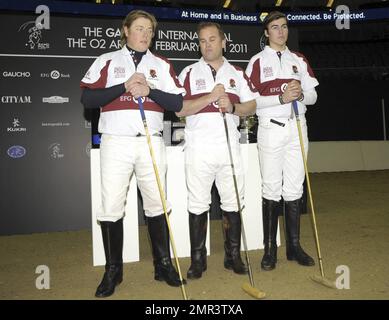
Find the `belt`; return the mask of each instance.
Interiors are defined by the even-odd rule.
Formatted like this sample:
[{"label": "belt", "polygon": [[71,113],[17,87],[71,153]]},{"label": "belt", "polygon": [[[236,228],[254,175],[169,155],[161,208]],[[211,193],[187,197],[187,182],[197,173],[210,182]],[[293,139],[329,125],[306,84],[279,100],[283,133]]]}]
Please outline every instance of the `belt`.
[{"label": "belt", "polygon": [[270,122],[278,125],[282,127],[286,126],[284,125],[286,124],[273,119],[270,119]]},{"label": "belt", "polygon": [[[151,135],[154,136],[162,137],[162,132],[157,132],[153,134]],[[147,135],[139,133],[135,136],[138,137],[143,137]]]}]

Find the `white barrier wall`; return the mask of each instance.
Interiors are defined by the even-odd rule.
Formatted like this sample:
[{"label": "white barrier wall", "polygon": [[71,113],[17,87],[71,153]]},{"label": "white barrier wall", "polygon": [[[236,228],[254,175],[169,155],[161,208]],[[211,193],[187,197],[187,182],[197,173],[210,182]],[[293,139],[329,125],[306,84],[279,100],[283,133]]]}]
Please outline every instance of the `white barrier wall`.
[{"label": "white barrier wall", "polygon": [[[310,172],[327,172],[389,169],[389,141],[340,141],[338,142],[310,142],[310,147],[308,159],[308,167]],[[187,209],[187,195],[184,168],[184,153],[181,147],[167,147],[168,166],[175,169],[167,172],[167,197],[172,204],[173,208],[170,219],[178,256],[183,257],[190,257],[190,251],[189,230]],[[256,144],[241,144],[242,156],[246,170],[245,190],[245,208],[243,212],[243,217],[249,251],[263,248],[261,188],[261,179]],[[126,215],[124,219],[124,248],[123,256],[124,262],[139,261],[138,215],[136,181],[132,179],[129,192],[127,198]],[[105,260],[100,228],[96,218],[96,214],[101,201],[100,194],[100,180],[99,149],[91,149],[92,214],[93,252],[93,262],[95,266],[104,264]],[[212,246],[210,242],[208,226],[207,246],[209,255],[212,251]],[[280,232],[276,241],[280,244]]]}]

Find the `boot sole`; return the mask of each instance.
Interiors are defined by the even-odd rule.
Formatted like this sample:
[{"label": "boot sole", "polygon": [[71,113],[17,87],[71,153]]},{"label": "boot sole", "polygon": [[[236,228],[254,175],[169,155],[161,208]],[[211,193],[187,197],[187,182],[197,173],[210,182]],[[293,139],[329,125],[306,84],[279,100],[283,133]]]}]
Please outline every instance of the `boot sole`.
[{"label": "boot sole", "polygon": [[96,291],[95,296],[95,297],[100,298],[105,298],[113,295],[115,291],[116,287],[117,287],[121,284],[123,279],[121,278],[122,279],[118,279],[116,283],[114,288],[113,288],[112,292],[108,293],[110,294],[104,293],[98,294]]},{"label": "boot sole", "polygon": [[296,261],[299,265],[306,266],[315,266],[315,262],[307,264],[304,264],[300,262],[294,257],[287,257],[287,260],[290,261]]},{"label": "boot sole", "polygon": [[236,272],[233,268],[233,267],[228,265],[224,265],[224,268],[228,270],[232,271],[236,274],[240,275],[244,275],[248,274],[248,270],[244,272]]},{"label": "boot sole", "polygon": [[201,273],[193,274],[188,272],[187,274],[187,278],[193,280],[198,279],[202,277],[202,273],[203,273],[207,270],[207,266],[206,266],[202,269]]},{"label": "boot sole", "polygon": [[[159,276],[155,276],[154,279],[158,281],[159,281],[163,282],[162,281],[166,282],[169,286],[176,287],[182,286],[181,285],[181,283],[177,283],[169,282],[163,277]],[[187,284],[186,280],[184,279],[183,278],[183,283],[184,285]]]},{"label": "boot sole", "polygon": [[278,263],[277,258],[275,258],[274,261],[274,266],[268,265],[264,265],[262,261],[261,261],[260,265],[262,270],[266,271],[270,271],[275,269],[276,267],[277,261]]},{"label": "boot sole", "polygon": [[277,267],[275,266],[262,266],[261,264],[261,269],[265,271],[270,271],[275,269]]},{"label": "boot sole", "polygon": [[187,278],[193,280],[200,279],[202,277],[202,273],[200,274],[191,274],[187,273]]}]

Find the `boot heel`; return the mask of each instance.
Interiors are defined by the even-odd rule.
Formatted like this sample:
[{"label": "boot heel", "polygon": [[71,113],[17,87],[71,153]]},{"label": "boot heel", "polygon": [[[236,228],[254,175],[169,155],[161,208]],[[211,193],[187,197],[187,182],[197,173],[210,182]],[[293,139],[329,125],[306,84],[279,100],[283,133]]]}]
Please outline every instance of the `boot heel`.
[{"label": "boot heel", "polygon": [[[155,280],[163,282],[163,281],[167,283],[170,286],[177,287],[181,285],[181,281],[179,280],[179,276],[175,271],[175,274],[173,275],[168,276],[170,275],[163,276],[165,275],[156,274],[154,277]],[[186,280],[184,279],[183,278],[183,283],[184,285],[187,284]]]},{"label": "boot heel", "polygon": [[230,270],[232,270],[232,264],[229,260],[225,260],[224,263],[224,268]]},{"label": "boot heel", "polygon": [[290,253],[288,253],[286,254],[287,260],[292,261],[296,260],[295,259],[295,255]]},{"label": "boot heel", "polygon": [[117,285],[121,284],[123,280],[123,276],[121,274],[120,278],[119,276],[116,282]]},{"label": "boot heel", "polygon": [[200,263],[192,262],[189,269],[187,273],[187,277],[190,279],[198,279],[202,277],[202,273],[206,270],[206,266]]}]

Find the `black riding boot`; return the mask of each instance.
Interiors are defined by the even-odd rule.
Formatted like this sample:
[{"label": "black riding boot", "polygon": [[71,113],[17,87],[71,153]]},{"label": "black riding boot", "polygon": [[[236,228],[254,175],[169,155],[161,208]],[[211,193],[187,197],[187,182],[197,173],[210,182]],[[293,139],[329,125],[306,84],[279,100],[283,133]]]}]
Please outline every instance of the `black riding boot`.
[{"label": "black riding boot", "polygon": [[169,239],[169,233],[167,225],[164,214],[154,217],[147,217],[148,229],[151,241],[154,260],[155,276],[155,280],[161,281],[165,281],[168,285],[176,287],[182,285],[178,274],[173,266],[171,261]]},{"label": "black riding boot", "polygon": [[122,282],[123,274],[123,262],[122,258],[123,244],[123,218],[115,222],[108,222],[102,221],[100,223],[106,260],[105,271],[103,278],[95,293],[95,297],[107,297],[113,294],[116,286]]},{"label": "black riding boot", "polygon": [[293,260],[297,261],[300,265],[307,266],[311,266],[315,265],[314,260],[301,248],[299,240],[300,236],[300,222],[301,200],[299,199],[292,201],[285,201],[285,217],[286,239],[286,254],[288,260]]},{"label": "black riding boot", "polygon": [[232,270],[238,274],[247,274],[248,270],[242,260],[240,255],[241,233],[241,220],[239,212],[228,212],[222,211],[223,215],[223,228],[224,232],[225,242],[224,246],[225,250],[224,267],[227,269]]},{"label": "black riding boot", "polygon": [[196,279],[201,278],[202,272],[206,271],[207,267],[207,252],[205,244],[206,240],[207,228],[208,216],[208,212],[205,212],[199,215],[189,213],[189,226],[190,232],[191,254],[191,264],[186,276],[190,279]]},{"label": "black riding boot", "polygon": [[262,197],[262,205],[263,227],[263,237],[264,251],[264,255],[261,262],[261,269],[268,271],[272,270],[276,267],[277,257],[277,245],[276,241],[278,222],[278,215],[280,210],[280,202],[266,199]]}]

